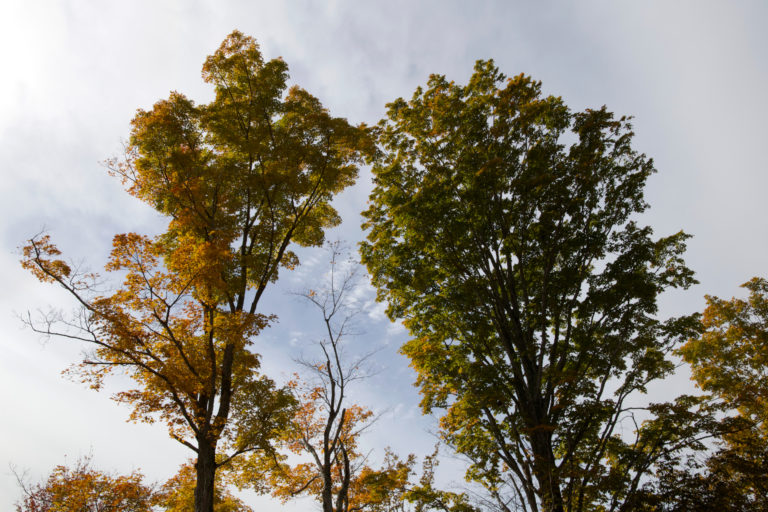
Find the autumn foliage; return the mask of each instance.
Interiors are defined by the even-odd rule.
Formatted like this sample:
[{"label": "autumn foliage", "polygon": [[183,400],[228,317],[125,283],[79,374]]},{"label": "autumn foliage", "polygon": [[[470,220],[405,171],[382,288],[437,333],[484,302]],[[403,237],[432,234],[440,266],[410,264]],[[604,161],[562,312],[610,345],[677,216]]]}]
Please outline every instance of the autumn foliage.
[{"label": "autumn foliage", "polygon": [[711,296],[707,296],[707,306],[702,315],[702,335],[688,341],[679,351],[692,368],[693,377],[702,389],[729,403],[758,426],[768,439],[768,386],[766,382],[766,370],[768,366],[768,279],[754,278],[741,286],[750,292],[747,300],[735,298],[725,300]]},{"label": "autumn foliage", "polygon": [[[725,299],[707,295],[707,306],[701,316],[701,334],[689,340],[680,350],[681,355],[691,366],[693,377],[699,387],[719,406],[725,426],[724,432],[712,453],[692,473],[684,474],[681,470],[674,474],[669,492],[680,505],[680,510],[724,510],[737,512],[768,509],[768,386],[765,381],[768,370],[768,280],[755,277],[741,286],[750,292],[746,299],[737,298]],[[681,488],[694,489],[688,493],[680,492]]]},{"label": "autumn foliage", "polygon": [[73,466],[57,465],[43,483],[31,484],[19,480],[25,495],[16,506],[16,512],[152,512],[154,501],[154,488],[144,484],[142,474],[136,471],[128,475],[116,475],[97,470],[92,467],[90,457],[80,458]]},{"label": "autumn foliage", "polygon": [[330,116],[317,99],[296,85],[287,91],[288,66],[280,58],[265,62],[254,39],[234,31],[203,65],[203,79],[215,87],[215,100],[202,106],[176,92],[135,116],[125,158],[108,162],[111,172],[122,180],[129,193],[155,208],[169,220],[166,231],[155,238],[133,233],[115,235],[106,271],[123,280],[113,293],[101,293],[98,284],[103,277],[81,273],[61,259],[59,251],[47,236],[34,237],[23,250],[22,265],[43,281],[62,285],[82,308],[74,320],[55,315],[29,320],[34,329],[45,334],[77,339],[91,344],[93,350],[76,371],[98,389],[104,376],[119,368],[136,381],[136,388],[119,393],[115,399],[132,405],[134,421],[164,421],[172,437],[197,453],[196,512],[212,511],[215,470],[241,454],[264,449],[289,418],[292,398],[259,371],[259,356],[249,349],[254,339],[273,319],[259,307],[266,287],[277,279],[280,268],[293,268],[299,261],[289,247],[294,242],[308,247],[323,243],[324,229],[338,224],[339,218],[330,201],[333,196],[355,181],[358,164],[371,148],[367,130]]}]

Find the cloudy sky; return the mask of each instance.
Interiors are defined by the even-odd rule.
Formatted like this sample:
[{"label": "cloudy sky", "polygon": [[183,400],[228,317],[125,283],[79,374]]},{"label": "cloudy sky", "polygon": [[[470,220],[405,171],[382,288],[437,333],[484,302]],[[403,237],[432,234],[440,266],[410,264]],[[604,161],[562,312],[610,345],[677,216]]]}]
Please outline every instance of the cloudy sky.
[{"label": "cloudy sky", "polygon": [[[606,105],[615,113],[635,115],[636,148],[654,158],[659,173],[650,178],[646,194],[652,208],[644,218],[662,236],[682,229],[693,235],[687,257],[701,284],[663,299],[665,315],[701,310],[705,293],[729,297],[740,292],[738,285],[755,275],[768,275],[768,161],[766,154],[768,107],[768,5],[763,1],[527,2],[375,1],[82,1],[6,0],[0,3],[0,241],[0,509],[9,510],[19,494],[8,464],[13,464],[38,479],[55,465],[91,452],[98,467],[126,472],[140,467],[150,479],[166,479],[190,455],[158,426],[126,424],[127,408],[59,375],[79,355],[82,348],[56,339],[46,344],[22,327],[16,315],[47,306],[71,307],[62,292],[37,283],[19,267],[17,246],[45,227],[66,254],[97,269],[107,256],[112,234],[130,231],[153,233],[162,228],[164,220],[125,193],[99,162],[118,153],[134,113],[177,90],[202,103],[212,95],[199,76],[202,62],[234,28],[256,38],[267,58],[282,56],[291,68],[291,80],[320,98],[330,111],[351,121],[373,123],[383,116],[385,103],[408,95],[433,72],[465,83],[476,59],[492,58],[508,76],[524,72],[543,82],[544,92],[561,96],[575,110]],[[375,364],[379,373],[359,387],[355,398],[384,414],[366,441],[376,454],[389,444],[402,454],[431,452],[433,419],[420,417],[412,372],[396,349],[406,336],[400,327],[389,323],[364,286],[357,295],[363,335],[350,342],[351,352],[380,349]],[[296,369],[293,357],[312,348],[313,312],[288,293],[314,284],[324,270],[322,252],[303,252],[304,268],[284,276],[270,294],[264,311],[278,314],[281,322],[257,341],[267,373],[282,379]],[[336,200],[345,223],[329,236],[354,244],[361,239],[360,214],[371,186],[369,172],[364,169],[357,185]],[[247,495],[249,502],[274,511],[303,509]],[[671,382],[682,390],[689,385],[684,374]],[[115,379],[109,389],[119,391],[125,382]]]}]

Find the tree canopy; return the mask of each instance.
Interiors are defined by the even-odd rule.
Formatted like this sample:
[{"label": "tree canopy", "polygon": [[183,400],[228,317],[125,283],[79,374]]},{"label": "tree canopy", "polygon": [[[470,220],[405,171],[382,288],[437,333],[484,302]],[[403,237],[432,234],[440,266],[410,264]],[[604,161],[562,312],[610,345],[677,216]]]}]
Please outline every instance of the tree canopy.
[{"label": "tree canopy", "polygon": [[768,281],[761,278],[754,278],[741,286],[750,292],[747,300],[734,298],[726,300],[711,296],[706,296],[707,306],[702,315],[702,334],[687,341],[680,351],[685,360],[691,365],[693,377],[700,387],[732,405],[768,434]]},{"label": "tree canopy", "polygon": [[15,512],[152,512],[156,493],[153,487],[144,483],[142,474],[136,471],[128,475],[118,475],[98,470],[92,467],[90,457],[83,457],[71,466],[57,465],[43,482],[31,484],[18,477],[24,496],[16,505]]},{"label": "tree canopy", "polygon": [[671,485],[674,491],[683,488],[694,489],[693,494],[675,501],[681,504],[676,510],[725,510],[737,512],[768,509],[768,387],[766,378],[768,374],[768,281],[756,277],[741,286],[749,291],[747,299],[734,298],[727,300],[712,296],[706,296],[707,305],[701,317],[701,333],[689,340],[679,351],[691,367],[693,379],[725,411],[737,415],[723,417],[726,427],[719,443],[710,455],[693,474],[674,475],[685,483]]},{"label": "tree canopy", "polygon": [[164,420],[172,437],[197,453],[195,511],[212,511],[215,470],[240,454],[262,448],[291,415],[292,397],[259,372],[259,356],[249,349],[254,339],[273,319],[259,303],[267,286],[277,279],[280,267],[293,268],[299,261],[289,247],[292,242],[308,247],[322,244],[324,229],[338,224],[339,216],[330,203],[333,196],[355,181],[358,165],[370,149],[368,129],[331,116],[316,98],[296,85],[287,90],[288,66],[280,59],[265,61],[255,40],[235,31],[205,60],[202,78],[215,87],[215,100],[199,106],[177,91],[134,117],[125,159],[109,161],[110,172],[121,178],[129,192],[169,218],[168,228],[156,238],[133,233],[115,235],[107,270],[123,280],[113,293],[100,293],[99,276],[81,273],[64,259],[47,236],[33,238],[25,248],[22,264],[42,280],[62,285],[83,308],[77,319],[66,319],[56,314],[29,323],[45,334],[74,338],[93,344],[94,349],[79,369],[97,388],[106,373],[123,368],[137,382],[137,388],[117,394],[117,399],[134,405],[133,419],[144,421]]},{"label": "tree canopy", "polygon": [[[435,74],[407,100],[398,99],[388,105],[388,117],[379,124],[380,156],[374,166],[374,186],[365,215],[368,238],[361,253],[391,319],[403,319],[412,336],[403,349],[417,373],[424,411],[442,409],[441,432],[446,441],[473,461],[467,476],[483,483],[502,508],[551,511],[625,508],[651,465],[671,448],[683,446],[694,432],[672,428],[696,406],[693,399],[647,407],[630,406],[628,398],[645,391],[647,384],[674,371],[667,354],[695,329],[695,317],[658,319],[657,298],[666,288],[686,288],[696,281],[682,259],[687,235],[682,232],[658,239],[636,219],[648,207],[643,198],[644,183],[654,170],[652,160],[633,150],[630,118],[616,117],[604,107],[574,113],[558,97],[542,95],[541,84],[522,74],[508,79],[489,61],[478,61],[468,85],[459,85]],[[620,437],[618,425],[636,420],[635,437]],[[640,408],[651,421],[641,425]]]}]

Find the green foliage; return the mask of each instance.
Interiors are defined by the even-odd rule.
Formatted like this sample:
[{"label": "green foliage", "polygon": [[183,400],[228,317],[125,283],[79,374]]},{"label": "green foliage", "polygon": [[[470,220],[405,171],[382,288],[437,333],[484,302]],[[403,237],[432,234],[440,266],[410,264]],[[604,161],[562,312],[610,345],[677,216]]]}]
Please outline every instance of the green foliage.
[{"label": "green foliage", "polygon": [[446,512],[476,512],[480,510],[471,504],[466,493],[458,493],[450,491],[446,491],[435,488],[434,475],[435,468],[438,464],[438,450],[436,446],[435,452],[423,460],[422,473],[418,485],[412,485],[403,495],[402,499],[413,505],[413,512],[426,512],[434,510]]},{"label": "green foliage", "polygon": [[532,510],[575,510],[612,502],[635,491],[646,468],[666,447],[666,441],[649,445],[647,456],[621,466],[628,478],[610,485],[612,452],[641,449],[642,441],[619,440],[617,426],[633,418],[633,411],[625,405],[626,399],[674,370],[666,354],[697,327],[695,318],[657,319],[657,296],[668,288],[685,288],[695,282],[681,257],[688,237],[682,232],[655,240],[649,227],[638,225],[635,217],[646,209],[642,188],[654,169],[651,160],[633,150],[630,119],[616,118],[604,108],[572,113],[559,98],[541,95],[541,84],[521,75],[507,80],[491,62],[479,61],[467,86],[461,86],[435,75],[407,101],[399,99],[388,105],[388,118],[379,125],[380,156],[373,169],[375,184],[365,216],[368,241],[361,246],[362,257],[391,319],[403,319],[413,338],[402,347],[417,372],[424,410],[444,409],[440,425],[444,439],[475,462],[467,475],[485,484],[491,493],[506,489],[507,497]]}]

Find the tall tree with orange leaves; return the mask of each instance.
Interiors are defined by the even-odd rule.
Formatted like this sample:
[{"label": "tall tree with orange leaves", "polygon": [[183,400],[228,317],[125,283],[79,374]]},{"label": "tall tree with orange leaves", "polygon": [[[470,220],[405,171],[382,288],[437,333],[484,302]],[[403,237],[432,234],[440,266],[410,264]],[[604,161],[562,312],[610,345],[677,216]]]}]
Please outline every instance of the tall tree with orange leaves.
[{"label": "tall tree with orange leaves", "polygon": [[202,78],[215,87],[215,100],[200,106],[178,92],[135,116],[125,159],[109,161],[109,170],[123,181],[129,193],[147,203],[170,220],[166,231],[154,238],[134,233],[116,235],[106,271],[124,278],[113,294],[100,294],[95,285],[99,277],[74,270],[47,236],[34,237],[23,250],[22,264],[43,281],[59,284],[81,305],[81,313],[72,320],[56,314],[28,321],[37,332],[85,341],[94,349],[77,369],[96,388],[110,371],[122,369],[136,381],[136,388],[119,393],[116,398],[133,406],[132,420],[165,422],[172,437],[196,453],[195,512],[212,512],[215,471],[239,455],[264,448],[286,423],[293,401],[290,395],[258,372],[260,357],[248,348],[273,317],[263,313],[262,297],[268,285],[277,279],[280,267],[291,268],[299,263],[289,244],[316,246],[323,242],[324,230],[341,220],[330,203],[333,196],[355,181],[358,165],[371,147],[367,129],[331,116],[316,98],[296,85],[287,90],[288,67],[282,59],[264,60],[255,40],[236,31],[204,62]]}]

